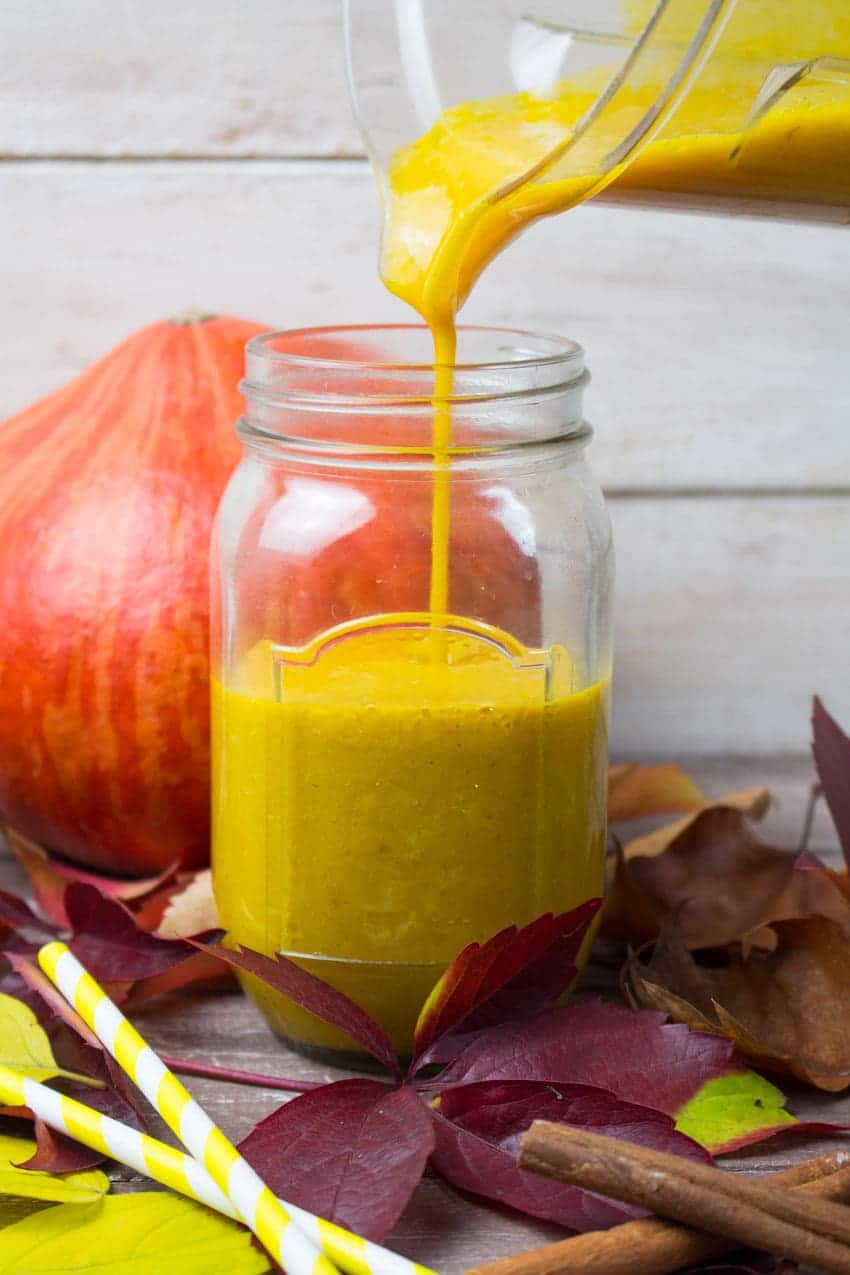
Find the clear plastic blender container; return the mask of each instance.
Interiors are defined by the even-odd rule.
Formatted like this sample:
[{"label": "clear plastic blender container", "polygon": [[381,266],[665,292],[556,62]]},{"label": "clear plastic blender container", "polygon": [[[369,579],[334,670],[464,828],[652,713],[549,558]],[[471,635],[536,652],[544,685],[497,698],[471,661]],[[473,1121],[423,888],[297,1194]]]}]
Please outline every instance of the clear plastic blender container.
[{"label": "clear plastic blender container", "polygon": [[483,120],[495,104],[559,102],[556,118],[526,120],[520,143],[487,123],[474,137],[482,167],[493,159],[490,194],[526,191],[533,204],[551,205],[554,185],[574,182],[576,201],[600,194],[609,200],[655,206],[763,215],[846,224],[850,221],[850,4],[843,0],[537,0],[347,0],[347,41],[356,112],[386,195],[394,157],[441,122],[449,146],[469,120],[468,111],[453,115],[459,104],[481,105]]}]

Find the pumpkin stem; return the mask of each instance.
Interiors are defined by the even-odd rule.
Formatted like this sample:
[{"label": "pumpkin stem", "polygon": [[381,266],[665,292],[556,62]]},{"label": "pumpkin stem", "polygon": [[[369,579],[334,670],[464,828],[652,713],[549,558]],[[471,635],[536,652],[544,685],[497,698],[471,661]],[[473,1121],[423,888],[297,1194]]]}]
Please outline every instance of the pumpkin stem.
[{"label": "pumpkin stem", "polygon": [[185,326],[197,323],[201,323],[217,317],[214,313],[194,308],[190,308],[180,313],[172,316],[168,321],[175,326]]}]

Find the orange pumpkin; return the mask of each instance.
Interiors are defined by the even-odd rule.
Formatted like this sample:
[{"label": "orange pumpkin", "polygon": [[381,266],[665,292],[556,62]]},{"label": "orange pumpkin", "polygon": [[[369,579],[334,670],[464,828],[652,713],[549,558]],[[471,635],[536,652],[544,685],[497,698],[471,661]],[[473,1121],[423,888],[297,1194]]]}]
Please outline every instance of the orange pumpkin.
[{"label": "orange pumpkin", "polygon": [[208,851],[208,541],[218,498],[241,451],[232,426],[242,407],[237,384],[242,371],[244,344],[263,326],[233,318],[210,317],[196,320],[155,323],[131,337],[70,384],[0,426],[0,815],[11,825],[56,851],[107,871],[136,874],[158,869],[179,857],[192,864],[204,861]]}]

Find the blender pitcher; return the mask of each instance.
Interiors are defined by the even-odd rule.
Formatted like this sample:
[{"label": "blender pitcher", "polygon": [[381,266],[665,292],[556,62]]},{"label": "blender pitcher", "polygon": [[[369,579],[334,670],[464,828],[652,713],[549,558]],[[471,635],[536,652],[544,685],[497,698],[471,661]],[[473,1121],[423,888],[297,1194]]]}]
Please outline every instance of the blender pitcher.
[{"label": "blender pitcher", "polygon": [[[486,261],[529,221],[601,193],[608,200],[655,206],[764,215],[847,224],[850,219],[850,6],[841,0],[522,0],[346,0],[346,23],[350,78],[357,116],[379,179],[384,209],[383,272],[387,284],[406,300],[405,276],[437,261],[451,233],[459,277],[451,282],[460,304]],[[475,222],[475,246],[460,251],[457,236],[472,236]]]}]

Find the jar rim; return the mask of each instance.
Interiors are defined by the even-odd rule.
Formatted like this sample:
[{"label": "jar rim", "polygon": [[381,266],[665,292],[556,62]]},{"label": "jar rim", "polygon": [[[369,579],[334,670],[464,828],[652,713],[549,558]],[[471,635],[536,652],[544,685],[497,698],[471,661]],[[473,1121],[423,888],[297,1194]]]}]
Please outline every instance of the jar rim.
[{"label": "jar rim", "polygon": [[424,323],[322,326],[261,334],[246,344],[245,375],[240,385],[247,407],[236,428],[241,440],[252,445],[290,449],[294,446],[335,456],[345,452],[363,457],[376,453],[430,457],[435,454],[434,412],[447,409],[451,416],[451,441],[441,443],[440,452],[452,457],[585,438],[589,431],[582,415],[582,392],[589,379],[581,346],[571,339],[503,327],[461,324],[458,328],[458,363],[452,364],[450,385],[439,377],[440,366],[416,356],[432,350],[431,332]]},{"label": "jar rim", "polygon": [[455,375],[512,369],[548,368],[560,365],[574,374],[563,381],[567,384],[584,371],[584,348],[574,340],[552,334],[498,325],[457,324],[458,341],[470,335],[512,338],[521,342],[536,343],[542,348],[527,351],[521,346],[514,347],[523,357],[460,360],[451,365],[422,360],[343,357],[304,353],[302,349],[272,348],[272,342],[300,344],[313,339],[332,345],[339,340],[370,334],[430,336],[430,329],[423,323],[382,323],[313,326],[271,331],[251,338],[246,345],[246,370],[260,369],[265,362],[269,369],[287,366],[345,371],[421,373],[451,366]]}]

